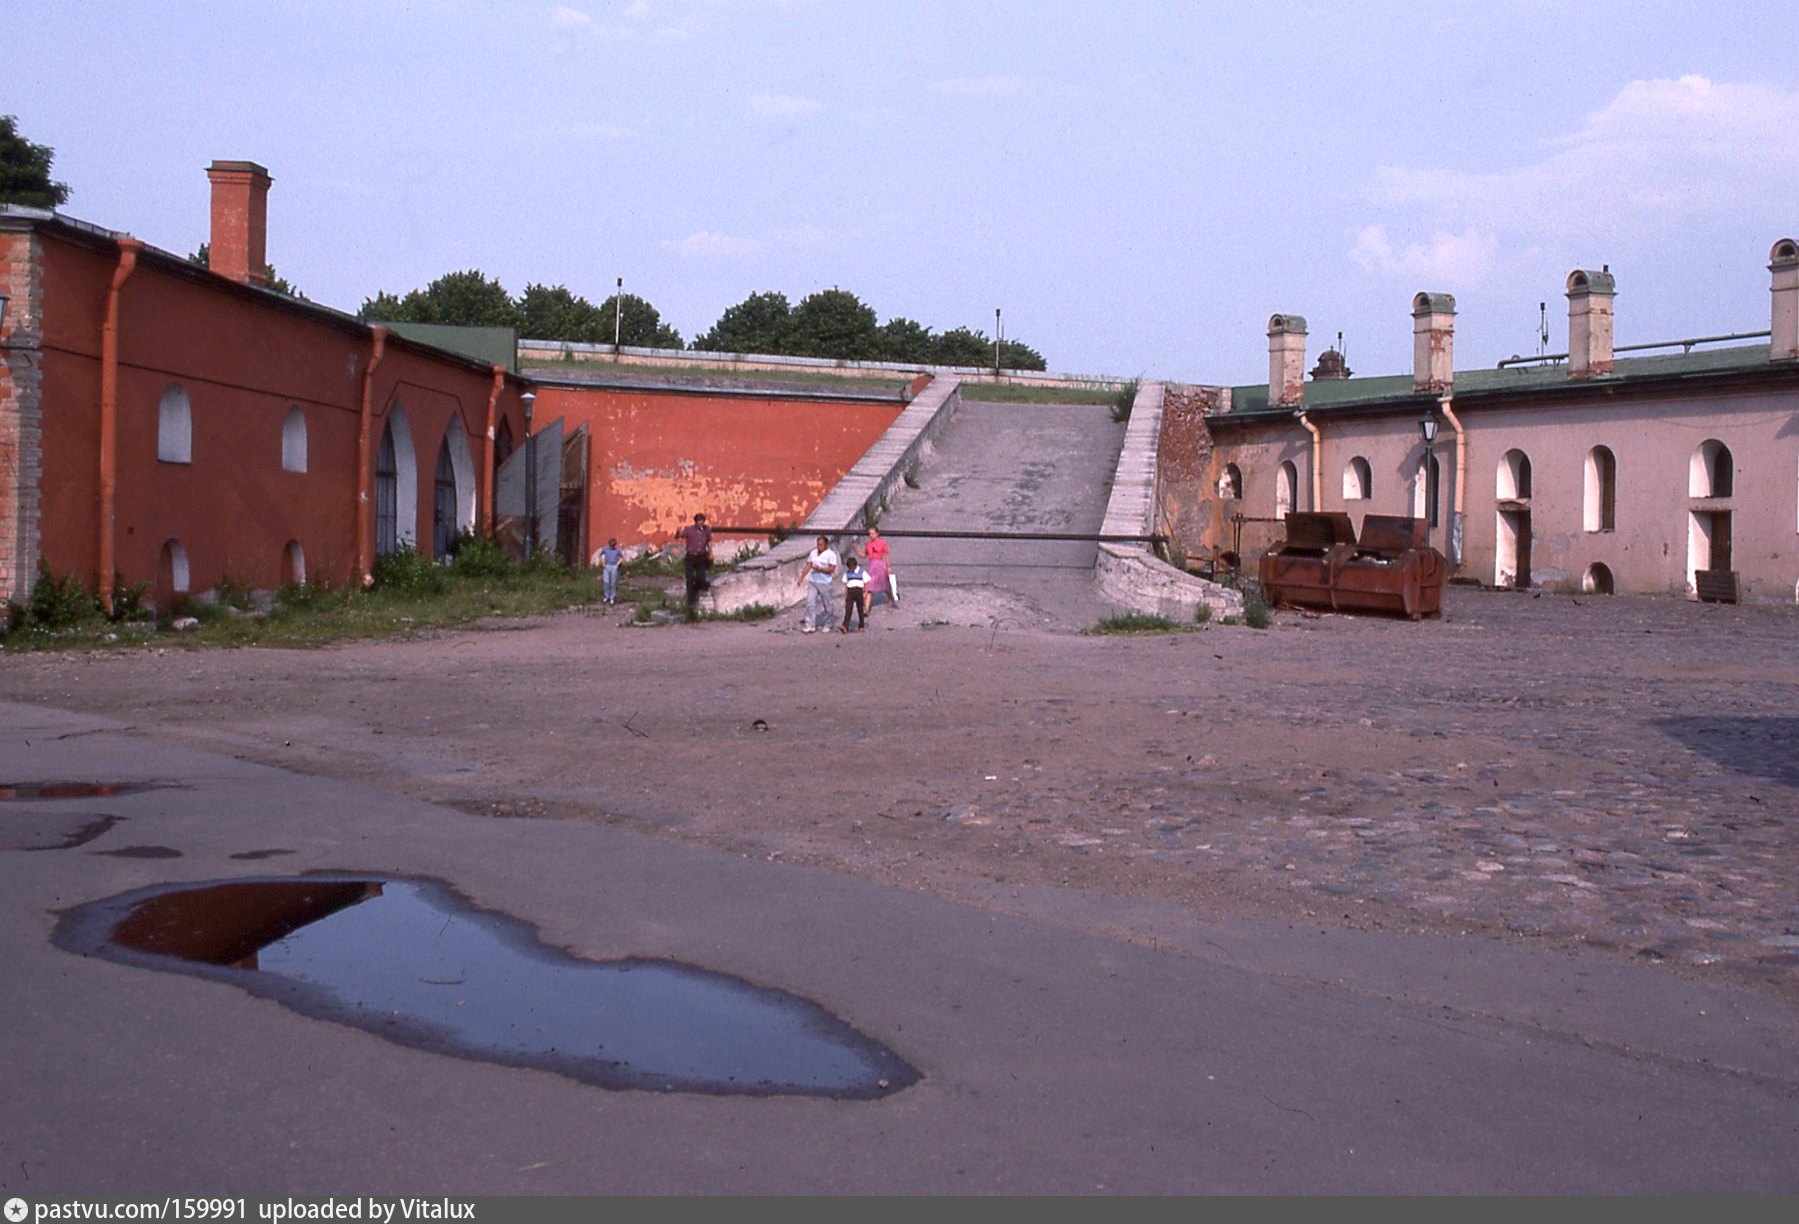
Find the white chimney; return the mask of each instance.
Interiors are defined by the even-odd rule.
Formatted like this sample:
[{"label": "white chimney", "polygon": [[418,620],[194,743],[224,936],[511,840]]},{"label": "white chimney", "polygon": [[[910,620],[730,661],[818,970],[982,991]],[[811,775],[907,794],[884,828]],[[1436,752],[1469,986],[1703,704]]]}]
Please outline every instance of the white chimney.
[{"label": "white chimney", "polygon": [[1772,297],[1770,355],[1772,360],[1799,360],[1799,244],[1789,238],[1776,242],[1770,253],[1769,269],[1772,274]]},{"label": "white chimney", "polygon": [[1269,401],[1271,407],[1295,407],[1303,403],[1303,386],[1307,329],[1303,316],[1275,314],[1270,320],[1267,334],[1269,342]]},{"label": "white chimney", "polygon": [[1454,377],[1453,358],[1453,321],[1456,313],[1454,296],[1444,293],[1419,292],[1413,299],[1414,369],[1414,392],[1442,392],[1452,390]]},{"label": "white chimney", "polygon": [[1615,282],[1607,264],[1601,271],[1575,270],[1568,276],[1566,292],[1569,302],[1569,373],[1571,378],[1581,379],[1611,374],[1613,367],[1613,299],[1615,295]]}]

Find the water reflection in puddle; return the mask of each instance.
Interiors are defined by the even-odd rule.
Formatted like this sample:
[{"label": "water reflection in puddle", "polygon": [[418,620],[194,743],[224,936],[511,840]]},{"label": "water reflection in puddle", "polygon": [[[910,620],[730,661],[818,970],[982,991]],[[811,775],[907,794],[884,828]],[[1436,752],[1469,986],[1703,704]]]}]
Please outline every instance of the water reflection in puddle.
[{"label": "water reflection in puddle", "polygon": [[867,1100],[915,1083],[919,1073],[894,1053],[807,1000],[708,970],[664,960],[587,961],[543,945],[526,923],[472,906],[442,885],[426,881],[309,878],[241,881],[141,891],[71,911],[59,926],[55,941],[67,951],[230,982],[310,1016],[352,1025],[408,1046],[555,1072],[602,1087],[756,1095],[793,1094]]},{"label": "water reflection in puddle", "polygon": [[0,783],[0,801],[17,800],[42,800],[117,796],[151,788],[148,784],[134,783],[36,782],[32,783]]}]

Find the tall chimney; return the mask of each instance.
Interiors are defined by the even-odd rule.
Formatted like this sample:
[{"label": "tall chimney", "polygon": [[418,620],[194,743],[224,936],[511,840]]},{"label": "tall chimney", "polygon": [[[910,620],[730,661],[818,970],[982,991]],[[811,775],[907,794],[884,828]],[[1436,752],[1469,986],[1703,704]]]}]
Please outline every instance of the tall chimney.
[{"label": "tall chimney", "polygon": [[1412,308],[1414,343],[1414,392],[1442,392],[1452,390],[1454,377],[1453,360],[1453,321],[1456,313],[1454,296],[1444,293],[1420,292],[1414,296]]},{"label": "tall chimney", "polygon": [[1275,314],[1270,320],[1267,334],[1269,342],[1269,400],[1272,407],[1294,407],[1303,403],[1303,385],[1307,328],[1303,316]]},{"label": "tall chimney", "polygon": [[1615,295],[1615,282],[1607,264],[1601,271],[1575,270],[1568,276],[1566,292],[1569,302],[1569,377],[1578,379],[1609,375],[1613,369],[1613,299]]},{"label": "tall chimney", "polygon": [[1770,356],[1772,360],[1799,360],[1799,244],[1790,238],[1777,241],[1771,250],[1769,269],[1772,274],[1772,300]]},{"label": "tall chimney", "polygon": [[235,280],[261,286],[266,284],[267,193],[273,181],[264,167],[249,161],[215,161],[206,171],[212,185],[209,265],[212,271]]}]

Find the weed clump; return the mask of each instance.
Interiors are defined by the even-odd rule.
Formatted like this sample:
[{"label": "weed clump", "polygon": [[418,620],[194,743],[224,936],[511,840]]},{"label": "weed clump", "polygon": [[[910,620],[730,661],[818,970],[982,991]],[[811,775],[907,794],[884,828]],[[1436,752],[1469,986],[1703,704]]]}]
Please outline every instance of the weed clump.
[{"label": "weed clump", "polygon": [[1164,616],[1152,614],[1130,613],[1107,617],[1086,632],[1094,635],[1177,632],[1184,630],[1184,626]]}]

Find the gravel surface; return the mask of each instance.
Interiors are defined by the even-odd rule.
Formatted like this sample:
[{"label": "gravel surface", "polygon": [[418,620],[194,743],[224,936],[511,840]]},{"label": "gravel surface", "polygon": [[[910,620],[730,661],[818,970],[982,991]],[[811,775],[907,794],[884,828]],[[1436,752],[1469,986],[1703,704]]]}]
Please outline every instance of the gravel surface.
[{"label": "gravel surface", "polygon": [[1043,913],[1044,897],[1082,893],[1174,903],[1197,912],[1584,947],[1595,955],[1656,961],[1671,972],[1751,983],[1799,1001],[1799,611],[1789,607],[1716,607],[1673,600],[1451,591],[1441,622],[1280,613],[1270,631],[1218,625],[1166,636],[1090,636],[1023,626],[957,591],[958,624],[935,624],[924,585],[899,613],[879,608],[866,634],[800,636],[791,615],[770,623],[625,628],[615,608],[311,651],[160,649],[0,658],[0,697],[107,715],[148,735],[313,774],[350,778],[502,819],[574,819],[624,825],[673,839],[928,891],[1002,911]]}]

